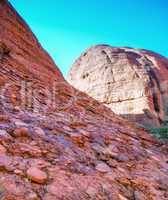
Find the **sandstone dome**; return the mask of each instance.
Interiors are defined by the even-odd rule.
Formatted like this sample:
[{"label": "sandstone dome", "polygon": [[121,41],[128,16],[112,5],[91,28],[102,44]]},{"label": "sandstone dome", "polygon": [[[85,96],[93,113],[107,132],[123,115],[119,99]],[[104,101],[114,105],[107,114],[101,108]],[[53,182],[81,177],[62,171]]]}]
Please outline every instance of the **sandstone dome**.
[{"label": "sandstone dome", "polygon": [[137,49],[125,47],[113,47],[106,45],[98,45],[92,47],[82,54],[74,63],[68,75],[68,81],[76,88],[87,93],[92,97],[103,103],[112,109],[115,113],[127,118],[145,125],[153,126],[157,126],[166,121],[166,117],[168,108],[168,89],[167,85],[168,77],[168,59],[153,52],[142,49]]}]

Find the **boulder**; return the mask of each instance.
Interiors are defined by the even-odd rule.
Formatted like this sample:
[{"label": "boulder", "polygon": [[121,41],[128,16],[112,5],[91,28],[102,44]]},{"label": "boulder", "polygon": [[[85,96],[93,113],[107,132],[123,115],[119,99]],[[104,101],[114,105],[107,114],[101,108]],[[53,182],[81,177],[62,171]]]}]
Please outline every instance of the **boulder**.
[{"label": "boulder", "polygon": [[117,114],[127,118],[132,121],[140,123],[149,126],[159,126],[167,120],[168,112],[168,59],[156,53],[142,49],[138,49],[125,47],[114,47],[106,45],[98,45],[90,48],[77,59],[70,70],[68,76],[68,80],[73,86],[89,95],[110,108]]}]

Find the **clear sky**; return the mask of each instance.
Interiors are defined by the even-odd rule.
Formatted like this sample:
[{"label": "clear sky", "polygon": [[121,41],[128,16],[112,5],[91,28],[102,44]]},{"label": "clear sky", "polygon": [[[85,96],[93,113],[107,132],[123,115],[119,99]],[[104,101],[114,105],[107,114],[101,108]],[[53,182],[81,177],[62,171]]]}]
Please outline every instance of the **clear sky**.
[{"label": "clear sky", "polygon": [[114,46],[126,46],[149,49],[168,57],[168,0],[9,0],[29,25],[38,38],[43,47],[47,50],[54,60],[65,76],[73,63],[80,55],[84,51],[89,47],[96,44],[108,44]]}]

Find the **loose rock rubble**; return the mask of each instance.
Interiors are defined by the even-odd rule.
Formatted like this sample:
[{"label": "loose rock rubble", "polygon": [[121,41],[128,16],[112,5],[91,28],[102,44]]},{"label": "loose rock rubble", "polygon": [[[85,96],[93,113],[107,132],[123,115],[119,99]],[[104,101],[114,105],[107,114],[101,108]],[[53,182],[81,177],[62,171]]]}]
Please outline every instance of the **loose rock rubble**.
[{"label": "loose rock rubble", "polygon": [[[11,50],[9,56],[5,56],[0,63],[0,82],[1,88],[10,79],[12,83],[2,97],[0,104],[0,198],[7,200],[86,200],[96,199],[101,200],[107,199],[114,200],[132,199],[141,200],[168,200],[168,194],[167,186],[168,180],[167,145],[157,141],[142,129],[135,128],[135,125],[117,116],[108,108],[100,104],[95,100],[89,97],[85,94],[74,89],[65,81],[51,59],[42,48],[26,24],[6,0],[0,2],[0,37]],[[38,91],[45,86],[51,88],[54,81],[56,85],[55,90],[54,106],[50,103],[46,103],[46,96],[41,94],[32,96],[28,95],[19,96],[20,91],[16,85],[21,78],[24,80],[33,82],[32,87]],[[26,91],[31,92],[30,88],[26,85]],[[20,104],[21,99],[24,100],[25,104]],[[34,101],[30,104],[30,96]],[[20,109],[15,109],[17,105]]]}]

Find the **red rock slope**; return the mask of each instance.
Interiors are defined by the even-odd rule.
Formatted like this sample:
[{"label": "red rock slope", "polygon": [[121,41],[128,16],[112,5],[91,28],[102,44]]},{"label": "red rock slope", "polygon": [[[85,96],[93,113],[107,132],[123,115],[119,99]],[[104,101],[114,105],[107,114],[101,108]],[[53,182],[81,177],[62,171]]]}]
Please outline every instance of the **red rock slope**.
[{"label": "red rock slope", "polygon": [[79,59],[76,60],[69,73],[68,80],[74,87],[83,91],[112,109],[115,113],[127,118],[127,119],[149,126],[159,126],[168,119],[168,59],[150,51],[125,47],[113,47],[106,45],[98,45],[92,47],[82,54]]},{"label": "red rock slope", "polygon": [[[1,78],[0,137],[0,199],[11,200],[77,200],[81,199],[86,200],[92,199],[105,200],[164,200],[168,199],[168,166],[166,154],[167,147],[152,139],[147,133],[140,129],[138,129],[128,122],[117,117],[107,108],[100,104],[95,100],[72,88],[63,80],[62,76],[51,59],[43,50],[27,26],[10,5],[7,1],[1,1],[0,6],[1,52],[0,68]],[[51,90],[53,86],[55,90]]]}]

